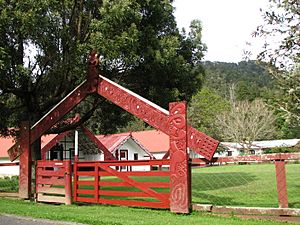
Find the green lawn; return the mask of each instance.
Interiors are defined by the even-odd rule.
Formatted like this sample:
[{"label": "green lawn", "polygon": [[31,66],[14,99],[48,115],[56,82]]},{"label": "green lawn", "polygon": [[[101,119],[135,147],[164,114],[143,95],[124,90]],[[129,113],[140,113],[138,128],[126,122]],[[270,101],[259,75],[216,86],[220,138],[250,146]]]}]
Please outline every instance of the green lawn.
[{"label": "green lawn", "polygon": [[[278,207],[276,184],[275,168],[274,164],[252,164],[250,165],[240,165],[220,166],[201,168],[194,168],[192,171],[192,202],[197,203],[219,205],[238,206],[261,207]],[[295,208],[300,208],[300,164],[287,164],[286,166],[288,190],[289,206]],[[10,185],[15,192],[18,182],[13,178],[12,180],[4,179],[0,180],[0,192],[2,187],[6,192],[8,189]],[[169,178],[165,177],[140,177],[135,179],[139,181],[168,181]],[[125,190],[125,187],[102,187],[103,190]],[[139,191],[135,188],[126,188],[126,191]],[[165,187],[161,189],[155,189],[163,192],[168,191]],[[103,178],[102,179],[116,181],[116,178]]]},{"label": "green lawn", "polygon": [[286,223],[277,222],[252,220],[244,220],[231,216],[230,218],[226,218],[199,212],[194,212],[189,215],[183,215],[171,213],[167,210],[155,210],[139,208],[110,206],[94,205],[81,205],[83,206],[73,205],[68,206],[62,205],[43,204],[0,198],[0,213],[12,214],[35,217],[36,218],[43,218],[62,221],[69,221],[88,224],[107,225],[133,225],[137,224],[142,225],[156,225],[160,224],[169,225],[177,225],[187,224],[191,225],[195,224],[208,225],[214,224],[231,225],[282,225]]},{"label": "green lawn", "polygon": [[[212,167],[193,169],[192,176],[192,201],[195,203],[207,203],[217,205],[244,206],[257,207],[278,207],[277,193],[276,188],[276,181],[275,168],[274,164],[252,164],[250,165],[236,165]],[[286,167],[289,203],[290,207],[300,208],[300,164],[287,164]]]}]

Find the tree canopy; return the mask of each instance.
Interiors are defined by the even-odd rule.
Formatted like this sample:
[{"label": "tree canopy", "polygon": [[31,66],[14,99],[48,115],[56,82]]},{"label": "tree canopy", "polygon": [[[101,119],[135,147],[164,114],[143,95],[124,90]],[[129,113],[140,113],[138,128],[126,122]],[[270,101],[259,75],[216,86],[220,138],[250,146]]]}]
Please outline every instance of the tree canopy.
[{"label": "tree canopy", "polygon": [[[101,56],[100,70],[103,75],[112,79],[160,105],[166,108],[168,102],[178,100],[189,100],[196,90],[201,87],[204,72],[200,62],[206,47],[201,40],[201,23],[197,21],[192,22],[190,34],[180,33],[177,28],[173,12],[172,1],[156,0],[151,1],[139,0],[131,0],[75,1],[67,0],[61,1],[39,0],[10,1],[0,0],[0,106],[0,121],[1,134],[7,134],[7,127],[18,127],[20,120],[30,120],[32,124],[43,115],[77,85],[85,79],[86,59],[88,52],[92,49],[97,49]],[[125,124],[129,117],[123,111],[95,96],[90,96],[88,101],[78,106],[77,111],[90,116],[94,110],[93,122],[90,126],[99,132],[111,132],[120,124]],[[96,109],[95,105],[101,106]]]},{"label": "tree canopy", "polygon": [[[295,127],[299,130],[300,114],[300,95],[299,88],[300,84],[299,75],[300,51],[300,2],[296,0],[270,0],[270,7],[263,13],[264,24],[260,25],[254,33],[254,36],[262,36],[266,37],[265,49],[258,55],[258,59],[269,64],[269,70],[272,76],[275,78],[278,85],[277,87],[280,91],[280,95],[276,95],[272,103],[289,124],[290,126]],[[279,44],[274,46],[273,42],[274,40],[274,35],[278,40]]]}]

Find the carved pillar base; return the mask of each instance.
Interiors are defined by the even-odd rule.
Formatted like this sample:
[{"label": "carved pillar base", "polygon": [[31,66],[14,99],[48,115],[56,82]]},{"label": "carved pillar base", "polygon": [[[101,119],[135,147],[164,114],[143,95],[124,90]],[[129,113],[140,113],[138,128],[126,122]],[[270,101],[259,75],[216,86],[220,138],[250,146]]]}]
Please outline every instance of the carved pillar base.
[{"label": "carved pillar base", "polygon": [[178,213],[189,213],[191,206],[191,194],[190,177],[189,156],[187,150],[187,129],[186,106],[186,102],[181,102],[179,103],[169,103],[169,110],[170,114],[169,120],[170,154],[170,173],[170,211]]}]

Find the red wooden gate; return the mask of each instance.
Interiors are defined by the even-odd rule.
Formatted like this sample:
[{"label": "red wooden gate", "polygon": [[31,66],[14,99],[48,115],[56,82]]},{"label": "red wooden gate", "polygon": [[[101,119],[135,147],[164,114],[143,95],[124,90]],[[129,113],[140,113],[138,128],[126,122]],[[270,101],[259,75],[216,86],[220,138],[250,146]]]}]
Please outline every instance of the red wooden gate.
[{"label": "red wooden gate", "polygon": [[49,202],[60,203],[71,204],[72,195],[71,192],[72,181],[71,178],[71,164],[69,160],[59,161],[54,161],[38,160],[36,168],[36,184],[37,202]]},{"label": "red wooden gate", "polygon": [[[79,202],[120,205],[149,207],[156,208],[170,208],[170,203],[169,199],[170,195],[170,172],[169,170],[170,160],[141,160],[137,161],[109,161],[87,162],[74,162],[74,201]],[[124,167],[131,168],[132,171],[117,171],[116,167]]]}]

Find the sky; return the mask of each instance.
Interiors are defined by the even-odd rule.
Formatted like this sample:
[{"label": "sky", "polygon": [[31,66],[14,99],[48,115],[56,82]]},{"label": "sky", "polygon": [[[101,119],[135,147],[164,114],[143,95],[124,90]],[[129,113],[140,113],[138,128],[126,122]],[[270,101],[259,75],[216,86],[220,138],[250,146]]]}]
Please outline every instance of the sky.
[{"label": "sky", "polygon": [[256,30],[256,26],[263,24],[262,13],[259,8],[266,9],[268,4],[268,0],[175,0],[173,4],[175,8],[175,15],[178,26],[181,30],[182,26],[188,30],[190,23],[193,19],[199,19],[202,23],[203,30],[202,33],[202,41],[206,44],[208,49],[203,60],[227,62],[238,62],[243,60],[243,50],[252,50],[252,55],[251,59],[255,59],[255,57],[260,51],[262,49],[263,41],[257,38],[252,38],[251,33]]}]

